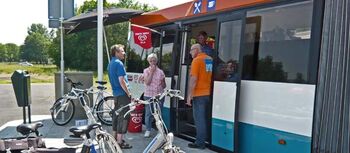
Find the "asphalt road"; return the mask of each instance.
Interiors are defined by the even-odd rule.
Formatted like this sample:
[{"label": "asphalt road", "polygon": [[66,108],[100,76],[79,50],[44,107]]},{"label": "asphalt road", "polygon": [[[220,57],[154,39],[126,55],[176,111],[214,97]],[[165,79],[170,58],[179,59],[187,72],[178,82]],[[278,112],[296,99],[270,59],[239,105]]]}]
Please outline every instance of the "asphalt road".
[{"label": "asphalt road", "polygon": [[[34,115],[49,115],[49,109],[53,103],[55,99],[55,90],[54,83],[45,83],[41,84],[35,83],[37,84],[31,84],[31,98],[32,102],[31,107],[31,114]],[[23,111],[22,107],[18,107],[17,104],[14,91],[12,85],[13,84],[1,84],[0,87],[0,126],[10,121],[19,119],[23,119]]]}]

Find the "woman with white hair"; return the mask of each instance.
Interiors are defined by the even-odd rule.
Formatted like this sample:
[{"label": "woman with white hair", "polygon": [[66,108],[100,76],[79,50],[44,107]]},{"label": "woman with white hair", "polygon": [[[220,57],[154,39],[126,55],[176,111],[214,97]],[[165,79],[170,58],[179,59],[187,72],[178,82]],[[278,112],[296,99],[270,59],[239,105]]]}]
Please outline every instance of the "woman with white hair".
[{"label": "woman with white hair", "polygon": [[[144,70],[143,74],[145,86],[144,99],[146,100],[159,94],[164,90],[166,86],[165,79],[165,75],[163,71],[157,66],[158,59],[156,54],[155,53],[151,53],[147,58],[148,64],[149,62],[149,67],[145,69]],[[146,138],[150,136],[150,134],[152,127],[152,123],[153,117],[151,113],[150,107],[149,105],[145,105],[145,117],[146,131],[144,135]],[[160,106],[162,109],[164,98],[160,104]]]}]

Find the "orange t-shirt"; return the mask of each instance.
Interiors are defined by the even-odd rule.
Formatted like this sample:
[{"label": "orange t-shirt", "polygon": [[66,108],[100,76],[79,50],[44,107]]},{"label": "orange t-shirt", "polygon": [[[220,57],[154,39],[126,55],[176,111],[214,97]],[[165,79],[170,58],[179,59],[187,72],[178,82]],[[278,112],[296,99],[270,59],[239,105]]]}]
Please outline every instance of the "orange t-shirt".
[{"label": "orange t-shirt", "polygon": [[197,83],[194,89],[193,93],[193,97],[204,96],[210,95],[211,84],[212,72],[213,62],[212,58],[204,53],[199,53],[193,60],[191,66],[191,71],[190,75],[196,77],[197,79]]}]

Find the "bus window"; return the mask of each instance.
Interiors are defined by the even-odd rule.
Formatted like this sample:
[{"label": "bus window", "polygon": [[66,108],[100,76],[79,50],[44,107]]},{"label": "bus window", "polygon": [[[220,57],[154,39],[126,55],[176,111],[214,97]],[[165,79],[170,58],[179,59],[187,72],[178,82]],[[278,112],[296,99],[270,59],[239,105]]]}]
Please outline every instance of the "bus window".
[{"label": "bus window", "polygon": [[173,30],[165,31],[165,37],[163,38],[163,42],[162,59],[161,66],[166,76],[170,76],[174,74],[171,73],[172,69],[171,67],[172,65],[172,60],[173,50],[175,39],[176,32]]},{"label": "bus window", "polygon": [[297,83],[311,83],[317,78],[310,78],[309,76],[313,69],[317,69],[317,65],[310,66],[309,64],[311,59],[310,55],[310,40],[312,16],[312,2],[303,2],[303,3],[281,6],[253,11],[248,11],[247,13],[245,33],[245,41],[243,53],[243,65],[242,80],[252,80]]},{"label": "bus window", "polygon": [[239,80],[238,67],[239,56],[241,35],[241,26],[242,22],[240,20],[238,21],[231,21],[223,23],[221,23],[219,39],[219,42],[218,55],[216,71],[214,76],[216,81],[222,81],[235,82]]}]

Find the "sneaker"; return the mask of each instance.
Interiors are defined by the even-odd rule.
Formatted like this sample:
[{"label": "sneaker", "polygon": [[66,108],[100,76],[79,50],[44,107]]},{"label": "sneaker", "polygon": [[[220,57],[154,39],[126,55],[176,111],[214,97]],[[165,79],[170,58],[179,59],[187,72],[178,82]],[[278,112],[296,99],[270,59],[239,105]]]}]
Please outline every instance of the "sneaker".
[{"label": "sneaker", "polygon": [[200,146],[194,143],[189,143],[188,146],[190,148],[205,149],[205,146]]},{"label": "sneaker", "polygon": [[118,143],[121,149],[130,149],[133,147],[127,143],[125,141],[121,143]]},{"label": "sneaker", "polygon": [[145,139],[146,138],[150,137],[150,131],[146,131],[144,135]]}]

